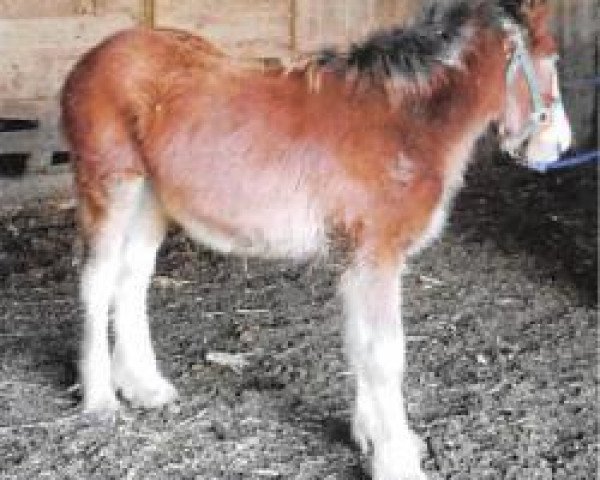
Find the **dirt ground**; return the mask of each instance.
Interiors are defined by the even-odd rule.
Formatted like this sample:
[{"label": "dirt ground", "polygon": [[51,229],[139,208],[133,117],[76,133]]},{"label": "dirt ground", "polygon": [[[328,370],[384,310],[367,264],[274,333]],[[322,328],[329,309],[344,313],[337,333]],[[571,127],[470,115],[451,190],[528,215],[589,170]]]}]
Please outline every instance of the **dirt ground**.
[{"label": "dirt ground", "polygon": [[[174,232],[163,247],[151,293],[151,320],[157,354],[163,369],[181,391],[179,402],[160,411],[143,411],[124,406],[115,423],[102,425],[87,422],[79,413],[76,368],[81,313],[76,294],[77,267],[73,265],[74,212],[71,206],[48,201],[17,208],[4,207],[0,219],[0,478],[13,479],[368,479],[368,462],[351,443],[349,432],[353,380],[345,366],[340,335],[340,307],[335,294],[336,264],[295,264],[230,258],[208,252]],[[432,479],[489,480],[496,479],[593,480],[598,468],[597,172],[593,166],[543,176],[499,161],[480,160],[469,171],[466,187],[456,202],[450,224],[441,240],[412,263],[403,283],[403,314],[409,346],[405,387],[411,424],[425,441],[424,466]],[[235,369],[210,360],[215,351],[243,355],[248,364]]]}]

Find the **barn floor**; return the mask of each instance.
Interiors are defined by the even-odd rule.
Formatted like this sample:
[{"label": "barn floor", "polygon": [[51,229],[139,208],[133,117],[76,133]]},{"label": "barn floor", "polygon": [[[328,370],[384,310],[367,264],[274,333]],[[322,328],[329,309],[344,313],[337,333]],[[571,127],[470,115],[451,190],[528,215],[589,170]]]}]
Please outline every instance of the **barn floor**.
[{"label": "barn floor", "polygon": [[[277,262],[243,261],[209,253],[174,233],[162,249],[151,296],[152,325],[157,353],[164,370],[180,390],[180,401],[161,411],[142,411],[124,407],[115,423],[102,425],[87,422],[78,414],[75,367],[81,314],[76,297],[76,267],[72,266],[73,209],[49,202],[20,208],[4,208],[0,222],[0,478],[101,479],[368,479],[368,461],[359,455],[348,437],[352,385],[343,360],[340,336],[340,308],[335,296],[335,264],[297,265]],[[411,264],[404,283],[404,320],[409,343],[405,385],[411,423],[427,444],[424,465],[432,479],[474,480],[511,479],[595,479],[598,465],[597,245],[597,173],[593,166],[542,176],[510,165],[481,161],[470,169],[466,188],[458,199],[450,225],[442,239]],[[242,353],[248,364],[235,369],[209,361],[212,352]]]}]

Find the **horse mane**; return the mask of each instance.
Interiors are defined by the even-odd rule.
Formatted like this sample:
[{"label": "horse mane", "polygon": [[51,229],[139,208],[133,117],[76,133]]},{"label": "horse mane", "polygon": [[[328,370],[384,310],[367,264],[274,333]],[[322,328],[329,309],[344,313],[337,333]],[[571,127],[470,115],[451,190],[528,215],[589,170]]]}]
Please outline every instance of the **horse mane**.
[{"label": "horse mane", "polygon": [[314,84],[316,75],[318,85],[323,72],[333,72],[353,84],[379,85],[388,90],[390,85],[420,90],[424,87],[431,87],[437,73],[445,69],[462,69],[464,52],[469,48],[474,28],[493,28],[501,31],[508,23],[526,28],[526,19],[523,13],[522,0],[437,0],[427,2],[420,13],[410,25],[378,31],[361,43],[355,43],[346,51],[342,52],[336,49],[326,48],[312,56],[309,61],[304,63],[310,83]]}]

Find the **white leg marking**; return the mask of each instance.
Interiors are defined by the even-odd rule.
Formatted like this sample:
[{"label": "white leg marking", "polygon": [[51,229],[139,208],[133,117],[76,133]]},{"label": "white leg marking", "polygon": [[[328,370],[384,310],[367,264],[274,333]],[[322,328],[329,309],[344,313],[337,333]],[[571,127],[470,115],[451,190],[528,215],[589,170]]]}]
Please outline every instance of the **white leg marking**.
[{"label": "white leg marking", "polygon": [[155,263],[156,253],[164,237],[166,228],[165,222],[155,203],[151,192],[146,189],[142,194],[137,212],[129,224],[123,248],[114,306],[115,347],[112,362],[112,384],[128,400],[134,405],[148,408],[159,407],[175,398],[177,394],[175,389],[159,372],[153,350],[147,316],[147,294]]},{"label": "white leg marking", "polygon": [[89,412],[104,414],[117,409],[118,403],[110,383],[110,366],[108,336],[107,337],[109,305],[111,301],[118,268],[118,252],[99,249],[87,262],[83,271],[81,283],[81,295],[85,311],[83,348],[80,368],[82,377],[84,401],[84,409]]},{"label": "white leg marking", "polygon": [[111,367],[108,336],[109,310],[114,298],[121,260],[121,255],[125,233],[138,200],[144,182],[142,178],[125,181],[116,182],[109,197],[110,207],[89,244],[89,256],[86,260],[81,277],[81,297],[85,311],[84,332],[80,369],[82,378],[84,401],[84,407],[87,412],[103,415],[119,408],[111,382]]},{"label": "white leg marking", "polygon": [[344,274],[341,289],[347,320],[346,341],[349,360],[356,374],[357,388],[353,433],[361,448],[366,449],[371,442],[373,449],[373,480],[426,480],[420,466],[420,452],[419,443],[408,426],[401,389],[404,354],[404,342],[400,314],[400,272],[395,269],[381,269],[365,265],[358,265]]}]

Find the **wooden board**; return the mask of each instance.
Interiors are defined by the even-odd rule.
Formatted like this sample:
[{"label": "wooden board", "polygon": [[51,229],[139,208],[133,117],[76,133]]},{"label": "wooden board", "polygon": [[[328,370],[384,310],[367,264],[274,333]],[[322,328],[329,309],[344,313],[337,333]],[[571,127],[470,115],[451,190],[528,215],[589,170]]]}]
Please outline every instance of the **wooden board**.
[{"label": "wooden board", "polygon": [[103,14],[116,13],[125,14],[133,18],[141,19],[143,12],[143,0],[31,0],[0,0],[0,18],[7,19],[18,19],[52,17],[64,17],[84,15],[94,15],[98,16]]},{"label": "wooden board", "polygon": [[[343,43],[360,38],[382,23],[389,23],[406,14],[408,0],[227,0],[154,0],[152,12],[156,25],[188,29],[205,35],[234,55],[257,58],[288,57],[295,52],[304,52],[329,43]],[[146,10],[150,2],[143,0],[56,0],[41,2],[37,0],[0,0],[0,18],[0,33],[0,98],[25,99],[53,98],[57,93],[66,74],[78,57],[86,50],[114,31],[140,23],[148,14]]]},{"label": "wooden board", "polygon": [[374,0],[366,0],[362,2],[357,2],[350,0],[341,0],[334,2],[323,0],[297,0],[296,35],[296,49],[301,52],[314,51],[326,45],[337,46],[346,45],[350,40],[354,40],[364,36],[375,28],[377,21],[376,5]]},{"label": "wooden board", "polygon": [[70,17],[58,19],[52,18],[0,20],[0,98],[29,99],[50,98],[56,95],[68,71],[82,53],[116,30],[133,25],[133,20],[124,15],[106,15],[99,17],[92,16]]},{"label": "wooden board", "polygon": [[409,0],[365,0],[358,2],[354,0],[296,0],[296,32],[295,47],[300,52],[310,52],[328,45],[335,46],[345,46],[364,37],[376,29],[405,22],[416,9],[419,3]]},{"label": "wooden board", "polygon": [[6,132],[0,133],[0,154],[23,153],[29,154],[29,159],[27,163],[28,172],[35,172],[46,171],[51,164],[53,152],[66,150],[66,146],[59,127],[58,105],[55,99],[23,100],[0,98],[0,113],[3,118],[37,119],[41,127],[35,130],[18,132]]},{"label": "wooden board", "polygon": [[74,15],[78,14],[93,13],[94,8],[94,4],[93,0],[52,0],[48,1],[30,0],[0,0],[0,17],[7,19],[13,18],[18,19],[26,18],[55,17]]},{"label": "wooden board", "polygon": [[420,7],[422,2],[413,0],[376,0],[376,9],[378,22],[380,26],[384,27],[408,21],[414,16]]},{"label": "wooden board", "polygon": [[[140,21],[131,11],[122,10],[128,5],[133,6],[133,0],[120,0],[112,4],[112,8],[119,10],[111,13],[74,15],[71,8],[73,3],[60,0],[51,2],[57,11],[46,10],[50,2],[41,2],[41,8],[25,10],[30,13],[22,18],[0,18],[0,117],[11,118],[36,119],[40,121],[40,128],[30,132],[4,133],[0,135],[0,153],[29,153],[28,168],[31,172],[47,169],[51,163],[52,152],[65,149],[59,130],[58,94],[68,72],[83,53],[107,36],[119,29],[134,25]],[[24,8],[29,0],[11,3],[12,9],[0,10],[0,15],[17,15],[17,6]],[[97,13],[102,6],[98,1],[94,6]],[[58,16],[69,12],[71,16]],[[41,16],[36,18],[33,12]]]},{"label": "wooden board", "polygon": [[202,34],[213,41],[230,54],[238,56],[258,58],[288,56],[291,44],[290,29],[292,0],[155,0],[154,11],[156,26],[181,28]]},{"label": "wooden board", "polygon": [[561,56],[559,68],[563,84],[564,103],[573,128],[577,147],[584,148],[600,143],[598,121],[600,107],[598,97],[598,90],[590,86],[569,86],[569,83],[592,78],[599,75],[597,53],[600,34],[600,21],[597,0],[553,0],[553,6],[555,13],[555,23],[554,27],[560,44]]}]

